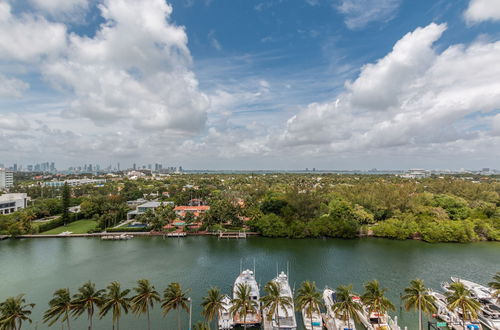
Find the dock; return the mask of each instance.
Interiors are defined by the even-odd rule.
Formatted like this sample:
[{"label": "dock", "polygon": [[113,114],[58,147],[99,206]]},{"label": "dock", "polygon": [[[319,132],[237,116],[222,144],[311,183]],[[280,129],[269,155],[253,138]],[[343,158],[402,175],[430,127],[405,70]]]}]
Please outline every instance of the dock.
[{"label": "dock", "polygon": [[219,238],[234,239],[246,239],[247,237],[247,233],[245,232],[224,232],[220,231],[218,236]]},{"label": "dock", "polygon": [[166,233],[166,237],[186,237],[187,235],[187,233],[185,232],[172,232],[167,234]]},{"label": "dock", "polygon": [[3,240],[8,238],[11,236],[5,235],[0,235],[0,240]]}]

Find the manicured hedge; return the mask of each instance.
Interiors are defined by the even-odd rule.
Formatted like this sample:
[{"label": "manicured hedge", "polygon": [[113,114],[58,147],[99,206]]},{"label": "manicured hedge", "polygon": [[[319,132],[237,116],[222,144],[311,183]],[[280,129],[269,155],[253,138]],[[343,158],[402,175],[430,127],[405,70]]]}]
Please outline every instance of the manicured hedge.
[{"label": "manicured hedge", "polygon": [[117,228],[108,228],[107,227],[106,232],[147,232],[149,231],[148,228],[144,227],[145,228],[129,227],[121,227]]}]

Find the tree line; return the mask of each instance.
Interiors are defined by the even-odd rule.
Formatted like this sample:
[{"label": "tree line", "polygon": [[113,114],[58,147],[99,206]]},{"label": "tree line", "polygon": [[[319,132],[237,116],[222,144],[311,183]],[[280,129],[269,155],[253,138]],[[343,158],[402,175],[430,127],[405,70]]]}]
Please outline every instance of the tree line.
[{"label": "tree line", "polygon": [[[72,296],[69,289],[63,288],[56,290],[48,304],[48,308],[43,315],[43,322],[51,326],[59,323],[71,330],[71,320],[86,314],[88,321],[88,329],[92,330],[94,317],[102,318],[111,313],[112,328],[119,330],[121,315],[130,313],[146,317],[147,328],[151,329],[150,314],[156,304],[160,305],[164,317],[175,310],[178,330],[182,328],[181,311],[190,312],[192,300],[188,295],[190,290],[184,290],[178,282],[170,283],[164,290],[162,296],[147,279],[140,279],[132,290],[124,288],[116,281],[112,282],[104,289],[97,289],[93,282],[85,282]],[[347,322],[351,320],[360,321],[358,313],[362,310],[362,305],[352,297],[360,297],[361,302],[367,307],[368,313],[374,312],[383,314],[395,310],[395,306],[386,296],[387,289],[381,287],[377,279],[364,283],[364,293],[360,295],[353,292],[352,285],[341,285],[336,289],[337,299],[331,310],[338,317]],[[279,284],[271,280],[263,287],[266,295],[262,297],[260,302],[264,311],[264,316],[269,320],[278,315],[278,309],[286,310],[295,305],[297,311],[304,311],[312,326],[312,315],[324,308],[322,297],[314,282],[303,281],[294,298],[281,295]],[[15,297],[9,297],[0,304],[0,330],[20,330],[24,322],[32,322],[30,316],[35,304],[26,302],[26,297],[22,294]],[[423,280],[416,279],[411,281],[401,298],[407,311],[414,310],[418,311],[419,330],[422,330],[422,314],[431,316],[436,312],[435,297],[429,294]],[[471,296],[471,292],[460,282],[453,282],[445,294],[448,309],[461,314],[464,330],[466,321],[476,319],[481,305]],[[216,320],[220,312],[225,311],[224,296],[217,287],[211,287],[201,302],[203,321],[196,323],[192,329],[199,330],[210,329],[212,323],[217,330]],[[259,304],[252,299],[250,286],[241,282],[236,288],[229,311],[232,315],[238,313],[243,319],[246,327],[246,315],[257,313]],[[500,303],[500,271],[489,284]]]}]

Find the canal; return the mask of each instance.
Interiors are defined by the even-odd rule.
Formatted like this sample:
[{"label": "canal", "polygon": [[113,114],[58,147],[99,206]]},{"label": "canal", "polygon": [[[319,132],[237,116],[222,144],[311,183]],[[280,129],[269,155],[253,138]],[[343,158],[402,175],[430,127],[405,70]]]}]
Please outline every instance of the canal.
[{"label": "canal", "polygon": [[[399,241],[380,239],[341,240],[337,239],[308,239],[298,240],[261,238],[257,237],[244,240],[221,240],[205,237],[171,238],[165,239],[158,237],[138,237],[128,241],[104,241],[94,238],[75,238],[12,240],[0,241],[0,300],[25,292],[28,301],[37,304],[32,313],[33,324],[24,326],[23,329],[47,329],[40,319],[54,291],[59,288],[70,288],[73,294],[80,285],[89,280],[95,282],[99,288],[104,288],[110,281],[120,281],[122,286],[132,288],[137,279],[148,278],[160,292],[171,282],[179,282],[184,288],[189,289],[193,302],[193,322],[201,320],[199,305],[209,286],[217,286],[225,293],[230,294],[232,284],[239,272],[240,260],[245,268],[253,268],[255,259],[257,279],[262,286],[275,276],[277,268],[284,271],[289,263],[290,285],[297,288],[303,280],[314,280],[320,289],[329,286],[334,288],[341,284],[353,284],[356,291],[361,293],[363,282],[377,278],[388,290],[388,296],[397,307],[397,311],[390,314],[398,316],[400,325],[416,330],[416,313],[407,313],[400,309],[400,294],[411,279],[422,278],[430,288],[439,289],[440,282],[449,280],[449,276],[456,276],[487,284],[495,272],[500,271],[500,243],[489,242],[466,244],[431,244],[414,241]],[[152,313],[152,329],[176,329],[176,313],[164,318],[158,305]],[[120,329],[146,329],[146,318],[127,314],[120,323]],[[111,329],[111,318],[95,321],[94,329]],[[86,329],[86,318],[83,314],[78,320],[73,321],[74,329]],[[187,329],[187,314],[183,314],[183,329]]]}]

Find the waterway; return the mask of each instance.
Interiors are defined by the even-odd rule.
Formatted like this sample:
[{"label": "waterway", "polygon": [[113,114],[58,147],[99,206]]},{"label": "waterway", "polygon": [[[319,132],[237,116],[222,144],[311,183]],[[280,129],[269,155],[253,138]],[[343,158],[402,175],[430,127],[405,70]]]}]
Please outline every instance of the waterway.
[{"label": "waterway", "polygon": [[[105,241],[95,238],[69,238],[12,240],[0,241],[0,300],[25,292],[28,301],[37,304],[32,313],[33,324],[25,325],[22,329],[47,329],[40,319],[55,289],[68,287],[74,293],[81,284],[90,279],[103,289],[110,281],[120,281],[124,287],[133,288],[137,279],[148,278],[160,292],[171,282],[178,282],[188,290],[193,300],[193,323],[201,319],[199,305],[209,286],[217,286],[224,292],[230,294],[232,285],[240,270],[240,259],[246,268],[253,268],[255,259],[257,280],[263,285],[275,276],[276,269],[285,270],[288,262],[291,286],[297,288],[303,280],[314,280],[320,289],[329,286],[334,288],[340,284],[353,284],[356,291],[361,293],[363,282],[377,278],[388,290],[388,296],[397,307],[397,311],[390,314],[398,316],[400,325],[406,325],[410,329],[416,329],[416,314],[401,310],[399,296],[410,280],[418,277],[424,279],[427,286],[438,289],[440,282],[448,280],[450,276],[456,276],[487,284],[495,272],[500,271],[500,243],[489,242],[466,244],[431,244],[415,241],[399,241],[371,238],[354,240],[318,239],[289,240],[285,239],[250,238],[246,240],[220,240],[208,237],[167,238],[155,237],[138,237],[127,241]],[[152,329],[176,329],[176,313],[164,318],[158,305],[152,313]],[[127,314],[120,323],[120,329],[146,329],[146,318]],[[112,329],[110,316],[95,322],[94,329]],[[83,314],[78,320],[73,321],[74,329],[86,329],[86,318]],[[188,314],[183,312],[183,330],[188,328]]]}]

